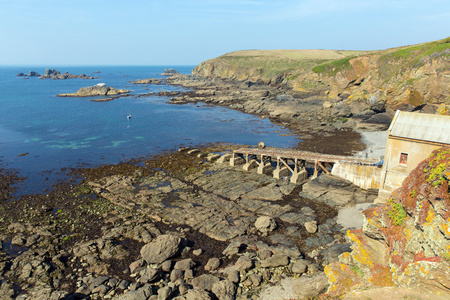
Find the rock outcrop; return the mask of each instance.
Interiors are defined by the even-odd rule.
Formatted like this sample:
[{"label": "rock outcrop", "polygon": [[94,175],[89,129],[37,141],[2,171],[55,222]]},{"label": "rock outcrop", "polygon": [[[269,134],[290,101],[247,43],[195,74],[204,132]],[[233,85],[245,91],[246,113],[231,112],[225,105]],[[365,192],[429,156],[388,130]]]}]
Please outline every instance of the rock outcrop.
[{"label": "rock outcrop", "polygon": [[338,262],[326,266],[325,271],[331,284],[328,293],[334,296],[343,294],[356,289],[378,288],[393,286],[399,286],[403,288],[412,288],[426,297],[437,299],[441,297],[448,299],[450,295],[450,281],[448,275],[450,268],[450,204],[449,189],[450,167],[450,148],[442,148],[435,151],[414,170],[405,180],[401,188],[395,191],[385,205],[368,209],[363,212],[365,218],[363,228],[359,230],[348,231],[347,236],[352,241],[352,252],[340,254]]},{"label": "rock outcrop", "polygon": [[138,79],[135,81],[131,81],[131,84],[162,84],[164,80],[152,78],[150,79]]},{"label": "rock outcrop", "polygon": [[49,69],[48,67],[45,71],[45,73],[38,78],[41,79],[72,79],[76,78],[87,79],[94,79],[94,77],[83,74],[77,75],[71,74],[67,72],[63,73],[60,72],[54,69]]},{"label": "rock outcrop", "polygon": [[30,71],[28,74],[20,73],[17,74],[17,76],[25,76],[32,77],[41,76],[40,74],[34,71]]},{"label": "rock outcrop", "polygon": [[165,71],[160,75],[167,76],[172,76],[181,74],[177,71],[173,69],[169,68],[170,69],[165,69]]},{"label": "rock outcrop", "polygon": [[108,87],[103,83],[101,83],[94,86],[86,87],[80,89],[75,93],[59,94],[56,96],[61,97],[80,97],[101,96],[111,96],[129,93],[131,91],[124,89],[116,89],[112,87]]}]

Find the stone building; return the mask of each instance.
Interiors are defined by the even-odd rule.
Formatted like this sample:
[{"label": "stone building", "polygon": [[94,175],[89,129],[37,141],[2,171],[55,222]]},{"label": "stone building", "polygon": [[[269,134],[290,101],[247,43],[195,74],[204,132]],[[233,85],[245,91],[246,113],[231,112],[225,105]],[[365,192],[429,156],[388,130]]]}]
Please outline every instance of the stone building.
[{"label": "stone building", "polygon": [[450,116],[439,115],[409,112],[397,111],[388,130],[388,136],[384,161],[380,182],[378,200],[382,202],[386,201],[394,190],[400,187],[403,181],[407,176],[418,164],[429,156],[432,151],[438,148],[446,146],[450,146]]}]

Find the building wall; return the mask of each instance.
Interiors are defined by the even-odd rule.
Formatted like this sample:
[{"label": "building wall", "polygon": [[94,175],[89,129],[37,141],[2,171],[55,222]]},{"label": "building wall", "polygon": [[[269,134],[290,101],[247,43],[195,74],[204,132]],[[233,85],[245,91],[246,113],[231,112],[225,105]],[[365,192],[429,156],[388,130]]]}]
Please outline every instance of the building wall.
[{"label": "building wall", "polygon": [[[428,157],[432,151],[444,146],[443,144],[430,143],[423,141],[405,139],[388,136],[385,156],[383,168],[381,176],[381,181],[378,199],[383,202],[386,201],[392,192],[396,189],[400,187],[403,181],[411,171],[415,169],[419,163]],[[400,158],[405,157],[407,154],[406,163],[402,163]]]},{"label": "building wall", "polygon": [[364,189],[368,189],[373,188],[378,189],[380,186],[380,180],[381,176],[382,168],[376,166],[360,165],[353,164],[347,163],[336,163],[334,165],[331,174],[346,179],[350,181],[354,184]]}]

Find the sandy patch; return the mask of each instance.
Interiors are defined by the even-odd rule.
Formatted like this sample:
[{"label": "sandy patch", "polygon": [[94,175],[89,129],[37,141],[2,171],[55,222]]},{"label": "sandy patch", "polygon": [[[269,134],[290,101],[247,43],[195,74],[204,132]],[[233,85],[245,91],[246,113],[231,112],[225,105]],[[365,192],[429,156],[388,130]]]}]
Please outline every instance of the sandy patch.
[{"label": "sandy patch", "polygon": [[388,132],[386,131],[375,131],[373,132],[359,132],[361,135],[361,142],[366,145],[366,149],[356,152],[353,156],[360,157],[364,157],[373,158],[380,159],[383,155],[383,158],[385,154]]}]

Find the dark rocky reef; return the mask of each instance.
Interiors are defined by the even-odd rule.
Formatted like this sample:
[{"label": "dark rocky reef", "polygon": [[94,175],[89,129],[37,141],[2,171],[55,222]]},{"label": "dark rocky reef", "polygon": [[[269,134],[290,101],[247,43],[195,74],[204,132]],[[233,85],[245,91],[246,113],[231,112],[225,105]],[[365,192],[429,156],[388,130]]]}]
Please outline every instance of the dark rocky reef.
[{"label": "dark rocky reef", "polygon": [[163,84],[164,80],[152,78],[148,79],[138,79],[135,81],[131,81],[131,84]]},{"label": "dark rocky reef", "polygon": [[16,75],[22,77],[26,76],[31,77],[41,76],[40,74],[34,71],[30,71],[28,74],[20,73],[19,73]]},{"label": "dark rocky reef", "polygon": [[94,79],[95,77],[90,76],[83,74],[77,75],[68,73],[67,71],[64,73],[62,73],[54,69],[51,69],[47,68],[42,76],[39,77],[39,79],[72,79],[76,78],[87,79]]},{"label": "dark rocky reef", "polygon": [[169,68],[170,69],[165,69],[165,71],[160,75],[167,76],[172,76],[181,74],[177,71],[173,69]]}]

